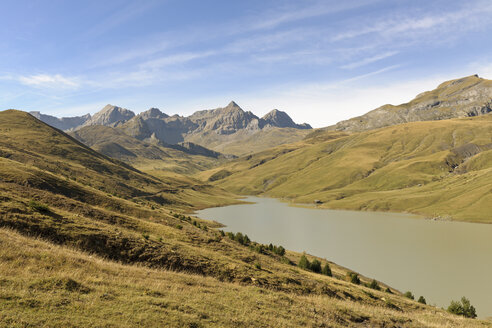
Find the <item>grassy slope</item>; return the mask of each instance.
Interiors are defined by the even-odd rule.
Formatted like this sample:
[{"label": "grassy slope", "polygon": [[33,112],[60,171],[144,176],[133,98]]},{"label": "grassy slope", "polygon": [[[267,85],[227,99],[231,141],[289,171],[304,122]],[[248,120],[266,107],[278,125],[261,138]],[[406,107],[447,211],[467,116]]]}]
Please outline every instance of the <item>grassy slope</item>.
[{"label": "grassy slope", "polygon": [[211,171],[200,173],[199,177],[205,180],[214,181],[220,186],[232,191],[245,194],[265,194],[273,196],[290,198],[297,202],[312,203],[316,198],[324,202],[323,207],[363,210],[408,211],[430,215],[451,216],[455,219],[479,222],[491,222],[492,196],[490,186],[492,182],[492,114],[479,117],[438,121],[409,123],[350,135],[333,132],[316,132],[309,138],[300,143],[282,146],[265,152],[241,158]]},{"label": "grassy slope", "polygon": [[147,143],[127,135],[119,129],[103,126],[88,126],[68,134],[99,152],[116,159],[121,160],[135,167],[145,171],[151,169],[161,170],[183,174],[189,174],[210,168],[221,161],[210,157],[191,155],[175,149],[158,146]]},{"label": "grassy slope", "polygon": [[57,326],[72,327],[230,327],[298,327],[302,326],[357,327],[486,327],[491,325],[481,321],[463,319],[432,307],[420,305],[400,297],[363,288],[355,288],[344,282],[331,279],[326,280],[328,284],[346,286],[346,292],[365,299],[369,293],[374,299],[370,302],[346,300],[317,295],[302,295],[275,291],[263,288],[222,282],[212,278],[182,273],[119,264],[41,241],[24,237],[12,231],[0,229],[0,327],[53,327]]},{"label": "grassy slope", "polygon": [[[404,298],[396,291],[390,294],[367,289],[344,281],[347,270],[331,263],[335,278],[328,277],[301,270],[290,264],[299,261],[300,254],[289,252],[283,257],[267,252],[261,254],[221,236],[213,223],[195,219],[200,225],[174,217],[172,213],[233,201],[219,189],[188,179],[176,179],[169,176],[153,177],[99,154],[25,113],[14,111],[0,112],[0,326],[116,326],[195,325],[234,326],[242,325],[289,326],[324,324],[334,326],[382,326],[395,325],[412,327],[483,324],[477,321],[464,320],[431,307],[423,306]],[[33,200],[46,206],[32,205]],[[34,240],[34,235],[45,241]]]},{"label": "grassy slope", "polygon": [[246,130],[242,130],[236,133],[229,135],[219,135],[213,131],[197,134],[192,134],[185,137],[185,140],[199,144],[224,154],[231,154],[239,156],[259,152],[283,144],[295,142],[301,140],[313,130],[305,130],[290,128],[269,128],[252,133]]}]

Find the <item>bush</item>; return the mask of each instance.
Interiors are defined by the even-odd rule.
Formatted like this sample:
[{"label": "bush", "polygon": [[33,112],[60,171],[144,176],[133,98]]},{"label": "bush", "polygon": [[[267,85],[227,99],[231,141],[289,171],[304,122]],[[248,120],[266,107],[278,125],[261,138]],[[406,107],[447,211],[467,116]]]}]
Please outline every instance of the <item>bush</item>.
[{"label": "bush", "polygon": [[459,315],[469,318],[475,318],[477,317],[475,308],[471,305],[469,300],[465,297],[461,297],[461,301],[451,301],[451,303],[448,308],[448,312]]},{"label": "bush", "polygon": [[329,262],[326,262],[321,272],[323,275],[332,276],[332,272],[330,267],[328,263]]},{"label": "bush", "polygon": [[410,299],[414,300],[414,295],[409,291],[408,291],[404,293],[404,296]]},{"label": "bush", "polygon": [[274,253],[278,254],[276,255],[284,256],[285,254],[285,250],[283,246],[280,246],[276,247],[275,245],[274,249]]},{"label": "bush", "polygon": [[419,303],[426,304],[426,301],[424,297],[422,296],[420,296],[418,300]]},{"label": "bush", "polygon": [[352,272],[348,272],[347,275],[349,279],[350,282],[358,285],[360,284],[360,279],[356,273]]},{"label": "bush", "polygon": [[311,271],[315,272],[316,273],[321,273],[321,264],[319,260],[315,259],[314,259],[310,266]]},{"label": "bush", "polygon": [[376,280],[373,279],[371,283],[367,285],[369,286],[368,287],[375,290],[379,290],[381,289],[379,285]]},{"label": "bush", "polygon": [[258,262],[256,262],[255,265],[256,269],[261,270],[261,264]]},{"label": "bush", "polygon": [[299,264],[298,262],[298,267],[303,268],[301,269],[309,270],[310,268],[310,263],[305,254],[303,254],[300,259]]},{"label": "bush", "polygon": [[225,232],[223,230],[219,230],[219,232],[221,236],[225,236]]},{"label": "bush", "polygon": [[385,290],[386,293],[392,294],[392,292],[388,286]]},{"label": "bush", "polygon": [[42,213],[46,213],[50,212],[50,210],[48,206],[39,202],[32,200],[31,200],[28,205],[33,210]]},{"label": "bush", "polygon": [[251,241],[247,235],[245,233],[244,238],[244,245],[248,245],[252,242]]},{"label": "bush", "polygon": [[178,224],[176,226],[177,229],[181,230],[183,227],[182,225]]},{"label": "bush", "polygon": [[144,233],[143,232],[142,236],[145,240],[149,240],[150,236],[148,234]]}]

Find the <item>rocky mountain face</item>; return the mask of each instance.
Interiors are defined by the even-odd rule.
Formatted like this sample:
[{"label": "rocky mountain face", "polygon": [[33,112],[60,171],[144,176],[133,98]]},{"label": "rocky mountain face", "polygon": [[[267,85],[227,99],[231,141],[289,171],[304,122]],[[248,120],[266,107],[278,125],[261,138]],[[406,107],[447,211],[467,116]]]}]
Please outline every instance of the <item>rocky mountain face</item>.
[{"label": "rocky mountain face", "polygon": [[[76,131],[87,126],[107,126],[116,128],[129,136],[152,144],[175,145],[182,151],[193,154],[215,157],[223,156],[219,153],[228,153],[228,149],[219,148],[225,144],[237,143],[259,132],[265,132],[261,134],[268,139],[265,145],[265,149],[276,145],[299,140],[308,132],[300,134],[299,130],[312,129],[309,124],[297,124],[284,112],[275,109],[261,118],[248,111],[244,111],[239,105],[232,101],[225,107],[208,110],[198,111],[187,117],[176,115],[170,116],[162,112],[157,108],[152,108],[137,115],[133,112],[127,109],[111,105],[107,105],[100,111],[92,116],[86,115],[84,120],[77,118],[67,118],[61,119],[36,113],[37,117],[50,125],[57,124],[63,130]],[[58,121],[71,119],[74,123],[70,125],[61,125]],[[257,143],[262,141],[257,139]]]},{"label": "rocky mountain face", "polygon": [[265,123],[265,125],[268,125],[276,127],[286,128],[309,129],[313,128],[309,124],[305,123],[301,124],[297,124],[292,120],[288,114],[284,112],[277,109],[274,109],[261,118]]},{"label": "rocky mountain face", "polygon": [[133,112],[127,109],[115,106],[108,104],[102,110],[98,112],[83,124],[81,126],[101,125],[108,126],[113,126],[119,123],[125,122],[134,117],[135,115]]},{"label": "rocky mountain face", "polygon": [[91,118],[91,114],[87,114],[83,116],[71,117],[66,117],[58,118],[53,116],[42,114],[38,111],[31,111],[30,114],[40,120],[52,126],[61,130],[71,130],[77,127],[82,125]]},{"label": "rocky mountain face", "polygon": [[481,78],[476,75],[444,82],[435,89],[418,95],[415,99],[407,103],[396,106],[390,105],[384,105],[364,115],[340,122],[333,126],[328,127],[329,130],[354,131],[361,131],[368,130],[409,122],[439,120],[483,115],[492,111],[492,81]]}]

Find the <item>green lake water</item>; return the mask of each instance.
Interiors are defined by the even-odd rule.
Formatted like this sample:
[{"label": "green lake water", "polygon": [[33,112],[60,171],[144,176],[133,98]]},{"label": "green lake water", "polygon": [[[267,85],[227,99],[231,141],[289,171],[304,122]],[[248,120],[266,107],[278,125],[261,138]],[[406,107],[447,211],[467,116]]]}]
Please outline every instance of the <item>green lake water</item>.
[{"label": "green lake water", "polygon": [[476,308],[480,318],[492,317],[492,225],[456,222],[431,221],[414,215],[388,213],[327,210],[293,207],[276,199],[249,197],[245,200],[256,203],[205,209],[197,212],[197,216],[206,219],[215,220],[227,226],[223,230],[246,233],[252,240],[262,243],[273,243],[298,252],[306,252],[329,260],[387,284],[403,292],[410,290],[417,298],[422,294],[428,303],[447,308],[451,300],[458,300],[465,295]]}]

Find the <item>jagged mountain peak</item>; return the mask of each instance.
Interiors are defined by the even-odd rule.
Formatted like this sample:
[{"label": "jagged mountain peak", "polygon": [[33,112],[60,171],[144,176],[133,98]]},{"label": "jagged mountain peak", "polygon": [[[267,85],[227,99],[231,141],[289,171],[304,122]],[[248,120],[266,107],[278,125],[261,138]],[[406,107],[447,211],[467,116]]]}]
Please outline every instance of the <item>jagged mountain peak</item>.
[{"label": "jagged mountain peak", "polygon": [[104,107],[98,112],[92,116],[92,118],[86,121],[82,126],[95,125],[100,125],[111,126],[118,122],[125,122],[134,117],[135,113],[127,109],[109,104]]},{"label": "jagged mountain peak", "polygon": [[154,118],[161,119],[169,117],[169,116],[158,109],[153,107],[154,108],[147,109],[149,110],[143,112],[138,115],[139,116],[145,119]]},{"label": "jagged mountain peak", "polygon": [[262,120],[267,124],[271,126],[283,128],[287,127],[290,128],[306,129],[310,129],[311,127],[310,125],[305,123],[301,124],[296,124],[286,112],[274,109],[262,117]]}]

